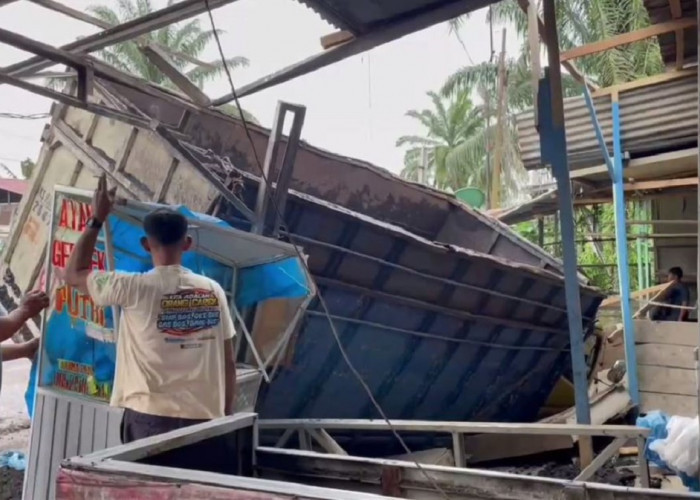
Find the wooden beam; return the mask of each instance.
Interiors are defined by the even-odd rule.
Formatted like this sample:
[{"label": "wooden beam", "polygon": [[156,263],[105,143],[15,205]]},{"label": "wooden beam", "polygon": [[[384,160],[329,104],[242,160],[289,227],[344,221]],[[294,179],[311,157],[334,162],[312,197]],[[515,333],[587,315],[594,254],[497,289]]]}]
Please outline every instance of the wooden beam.
[{"label": "wooden beam", "polygon": [[[636,299],[650,295],[656,296],[660,291],[664,291],[669,286],[667,282],[662,284],[653,286],[649,288],[644,289],[635,291],[630,294],[631,298]],[[615,295],[607,298],[602,301],[599,307],[604,308],[619,307],[620,301],[621,299],[619,295]]]},{"label": "wooden beam", "polygon": [[539,81],[542,75],[541,69],[540,54],[541,50],[539,33],[538,32],[538,9],[536,0],[528,0],[527,16],[528,22],[528,42],[530,58],[531,76],[531,82],[534,98],[534,104],[533,108],[535,128],[538,129],[539,125],[538,106],[537,100],[538,96]]},{"label": "wooden beam", "polygon": [[147,129],[151,129],[151,121],[144,117],[134,115],[93,103],[82,101],[73,96],[49,89],[0,72],[0,84],[8,84],[46,98],[60,102],[63,104],[85,110],[91,113],[120,121],[135,126]]},{"label": "wooden beam", "polygon": [[[114,25],[99,18],[86,13],[86,12],[74,9],[62,3],[52,0],[28,0],[37,5],[56,12],[61,13],[67,16],[101,28],[106,30],[114,27]],[[189,55],[176,50],[171,49],[153,41],[149,41],[150,45],[154,45],[167,54],[177,57],[196,65],[211,69],[216,68],[213,64],[201,61]],[[135,41],[145,41],[145,38],[140,37]]]},{"label": "wooden beam", "polygon": [[354,39],[355,38],[354,34],[348,31],[342,30],[341,31],[337,31],[324,36],[320,39],[322,48],[326,50],[342,44]]},{"label": "wooden beam", "polygon": [[584,468],[578,476],[573,481],[587,481],[611,458],[619,451],[620,447],[626,443],[627,439],[625,438],[617,438],[611,442],[588,466]]},{"label": "wooden beam", "polygon": [[[164,27],[206,12],[208,6],[201,0],[183,0],[106,30],[74,41],[59,48],[63,50],[75,53],[88,53],[100,50],[110,46],[130,40]],[[11,76],[26,76],[55,65],[52,61],[40,56],[36,56],[0,69]],[[234,2],[235,0],[209,0],[210,9],[215,9]]]},{"label": "wooden beam", "polygon": [[621,34],[602,40],[581,46],[561,53],[559,58],[562,62],[606,51],[613,48],[648,39],[659,35],[697,26],[697,20],[694,18],[684,18],[657,24],[644,28],[630,32]]},{"label": "wooden beam", "polygon": [[668,72],[650,76],[633,81],[619,84],[599,89],[592,93],[592,97],[596,98],[602,96],[611,95],[615,93],[620,93],[639,88],[650,86],[696,75],[697,73],[697,67]]},{"label": "wooden beam", "polygon": [[[682,69],[685,57],[684,58],[685,45],[684,32],[681,28],[675,31],[676,53],[676,69],[678,70]],[[682,16],[682,8],[679,0],[669,0],[669,6],[672,19],[680,19]]]},{"label": "wooden beam", "polygon": [[687,178],[646,181],[633,182],[625,183],[624,188],[625,191],[636,191],[655,190],[672,188],[677,187],[698,186],[698,177],[689,177]]},{"label": "wooden beam", "polygon": [[[379,27],[331,49],[312,56],[259,79],[238,89],[237,96],[244,97],[291,80],[366,51],[437,24],[486,6],[491,2],[487,0],[474,0],[470,2],[460,2],[456,1],[444,2],[434,9],[425,9],[409,16],[393,22],[383,24]],[[234,96],[229,93],[213,101],[213,106],[219,106],[233,100]]]},{"label": "wooden beam", "polygon": [[501,175],[503,155],[504,129],[504,122],[505,118],[504,114],[507,83],[507,74],[505,65],[506,51],[506,29],[504,28],[502,32],[502,44],[498,62],[498,79],[496,119],[496,133],[494,149],[494,154],[491,178],[491,190],[489,202],[490,208],[498,208],[501,204]]},{"label": "wooden beam", "polygon": [[165,53],[159,47],[150,44],[140,48],[141,52],[174,84],[195,103],[203,107],[209,107],[211,102],[207,95],[184,75],[179,71]]},{"label": "wooden beam", "polygon": [[[57,63],[61,63],[74,68],[79,72],[83,70],[91,70],[96,77],[128,87],[156,98],[163,99],[178,106],[192,106],[198,110],[202,108],[174,95],[157,89],[144,80],[134,76],[127,74],[89,56],[75,54],[26,37],[17,33],[0,28],[0,41],[25,51],[31,52]],[[25,89],[29,90],[25,85]]]},{"label": "wooden beam", "polygon": [[391,420],[391,426],[383,420],[343,419],[271,419],[258,421],[259,429],[323,429],[327,431],[336,430],[381,431],[422,432],[471,434],[475,433],[488,434],[550,435],[602,436],[632,438],[648,436],[650,430],[642,427],[619,425],[599,425],[546,423],[518,423],[438,421],[402,420]]},{"label": "wooden beam", "polygon": [[[564,61],[561,63],[571,76],[581,83],[587,86],[592,91],[596,90],[598,87],[588,81],[581,71],[570,61]],[[539,12],[537,15],[537,21],[538,31],[541,39],[546,46],[549,46],[550,42],[547,36],[543,20]],[[518,4],[523,11],[527,14],[530,3],[530,0],[517,0]]]}]

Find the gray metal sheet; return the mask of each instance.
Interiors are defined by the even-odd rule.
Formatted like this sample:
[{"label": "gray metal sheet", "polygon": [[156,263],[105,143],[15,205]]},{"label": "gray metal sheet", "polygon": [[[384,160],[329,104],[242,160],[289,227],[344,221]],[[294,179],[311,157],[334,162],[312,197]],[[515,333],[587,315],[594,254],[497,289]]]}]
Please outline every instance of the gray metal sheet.
[{"label": "gray metal sheet", "polygon": [[[339,28],[348,30],[356,34],[369,32],[374,28],[397,21],[415,14],[429,11],[454,2],[457,0],[298,0],[302,3],[310,7],[324,19]],[[469,10],[475,10],[483,6],[483,2],[479,0],[461,0],[465,5],[474,4]],[[488,3],[496,3],[497,0],[493,0]]]},{"label": "gray metal sheet", "polygon": [[[25,476],[23,499],[28,500],[52,500],[55,496],[55,480],[57,468],[61,460],[80,454],[90,453],[117,444],[111,436],[119,436],[119,427],[121,420],[121,410],[102,405],[100,406],[76,398],[52,393],[45,390],[39,390],[36,397],[30,438],[28,466]],[[96,420],[101,422],[100,426],[95,426]]]},{"label": "gray metal sheet", "polygon": [[[622,150],[634,157],[640,157],[688,147],[694,147],[697,143],[698,103],[697,76],[688,77],[620,93],[620,105],[622,140]],[[569,166],[570,170],[605,164],[597,141],[585,99],[581,96],[564,99]],[[540,151],[539,136],[535,127],[533,110],[519,114],[516,120],[519,144],[523,163],[527,169],[543,168]],[[602,96],[594,99],[597,114],[610,154],[612,154],[612,137],[613,129],[611,96]]]}]

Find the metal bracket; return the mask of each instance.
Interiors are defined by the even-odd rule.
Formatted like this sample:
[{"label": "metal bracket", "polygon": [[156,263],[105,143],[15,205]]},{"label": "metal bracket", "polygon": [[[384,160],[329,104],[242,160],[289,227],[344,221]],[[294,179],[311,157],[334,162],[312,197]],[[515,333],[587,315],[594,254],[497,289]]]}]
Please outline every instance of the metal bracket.
[{"label": "metal bracket", "polygon": [[[255,214],[257,221],[253,227],[252,232],[273,237],[278,235],[286,205],[288,188],[291,180],[306,110],[304,106],[296,105],[279,101],[269,139],[256,201]],[[277,161],[287,111],[293,113],[293,121],[282,160],[275,179],[272,178],[278,163]],[[274,195],[269,196],[267,190],[272,187],[274,181]],[[268,212],[272,204],[272,215]]]}]

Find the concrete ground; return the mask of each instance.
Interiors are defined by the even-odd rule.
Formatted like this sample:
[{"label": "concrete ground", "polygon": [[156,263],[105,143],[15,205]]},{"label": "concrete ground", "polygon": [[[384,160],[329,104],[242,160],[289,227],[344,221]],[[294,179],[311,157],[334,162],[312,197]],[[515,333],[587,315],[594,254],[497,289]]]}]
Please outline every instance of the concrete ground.
[{"label": "concrete ground", "polygon": [[31,363],[27,360],[23,359],[3,363],[2,384],[0,388],[0,453],[4,451],[26,451],[29,438],[29,423],[24,396],[27,387]]}]

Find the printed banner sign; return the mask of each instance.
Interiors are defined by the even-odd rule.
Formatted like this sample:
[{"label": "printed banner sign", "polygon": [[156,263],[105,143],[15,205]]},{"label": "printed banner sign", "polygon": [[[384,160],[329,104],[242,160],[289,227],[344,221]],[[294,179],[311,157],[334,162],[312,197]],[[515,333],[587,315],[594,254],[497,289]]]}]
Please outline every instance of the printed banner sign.
[{"label": "printed banner sign", "polygon": [[[97,307],[90,297],[63,283],[61,277],[75,244],[91,215],[91,206],[59,194],[56,200],[55,227],[50,246],[51,282],[50,286],[51,300],[50,312],[43,335],[43,350],[38,385],[72,393],[105,402],[109,400],[112,390],[116,351],[112,308]],[[93,256],[93,269],[104,270],[108,267],[103,244],[99,242]]]},{"label": "printed banner sign", "polygon": [[[33,366],[26,398],[30,415],[33,410],[35,379],[39,386],[86,397],[98,402],[108,402],[111,396],[115,370],[116,351],[113,309],[97,307],[89,297],[66,285],[61,279],[69,258],[91,215],[91,205],[56,191],[53,233],[50,240],[50,269],[38,279],[51,295],[51,306],[43,334],[41,363],[37,380],[36,366]],[[235,301],[238,307],[247,307],[269,299],[306,297],[310,290],[303,267],[296,257],[284,257],[277,261],[239,269]],[[162,298],[158,327],[173,335],[173,341],[218,324],[220,312],[218,298],[207,290],[189,290],[184,293],[174,293]],[[139,243],[144,230],[132,220],[111,215],[108,220],[111,235],[113,266],[117,271],[143,273],[152,269],[151,257]],[[234,268],[195,252],[186,252],[182,265],[216,281],[227,290],[233,282]],[[104,244],[100,239],[93,254],[92,267],[97,270],[111,270]],[[202,220],[223,227],[230,227],[225,222],[206,215],[195,213],[183,206],[172,207],[190,219]],[[154,204],[153,209],[163,206]]]}]

